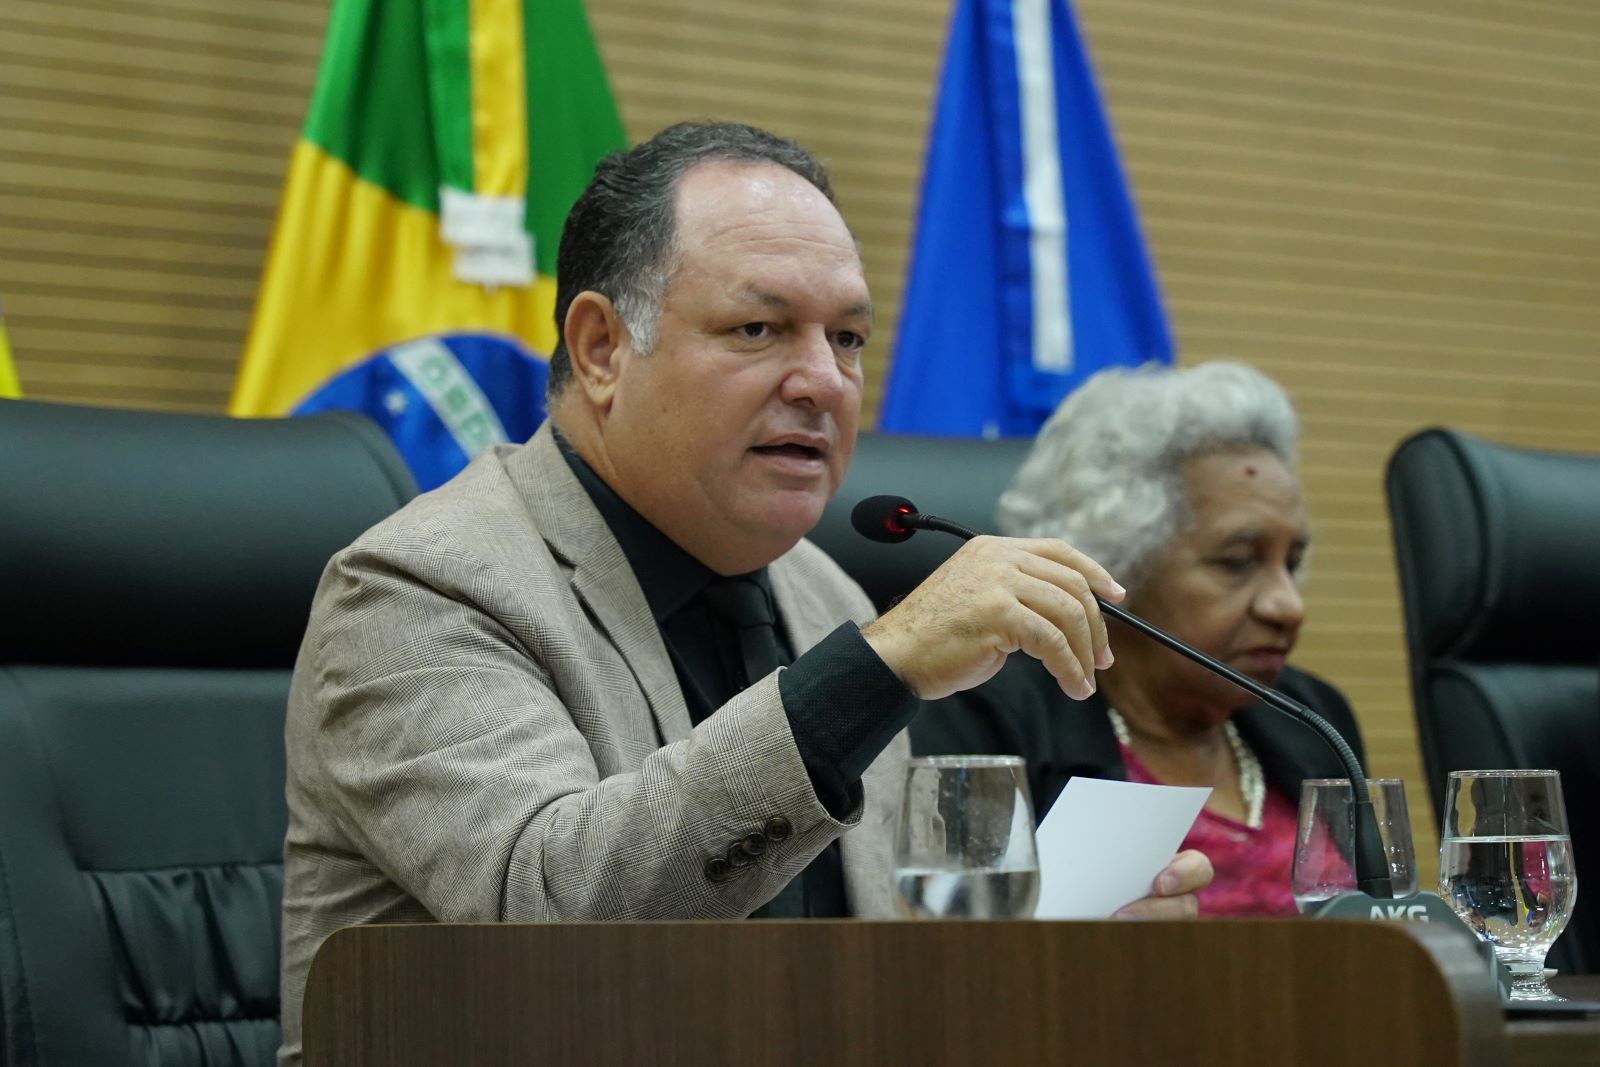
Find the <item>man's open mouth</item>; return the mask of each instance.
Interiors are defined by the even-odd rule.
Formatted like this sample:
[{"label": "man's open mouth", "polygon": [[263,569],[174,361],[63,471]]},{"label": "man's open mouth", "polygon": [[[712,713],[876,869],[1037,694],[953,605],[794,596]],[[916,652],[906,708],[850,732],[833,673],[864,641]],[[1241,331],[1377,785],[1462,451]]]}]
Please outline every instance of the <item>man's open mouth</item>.
[{"label": "man's open mouth", "polygon": [[794,443],[786,443],[776,445],[756,446],[753,450],[766,455],[785,456],[807,459],[821,459],[824,453],[821,449]]}]

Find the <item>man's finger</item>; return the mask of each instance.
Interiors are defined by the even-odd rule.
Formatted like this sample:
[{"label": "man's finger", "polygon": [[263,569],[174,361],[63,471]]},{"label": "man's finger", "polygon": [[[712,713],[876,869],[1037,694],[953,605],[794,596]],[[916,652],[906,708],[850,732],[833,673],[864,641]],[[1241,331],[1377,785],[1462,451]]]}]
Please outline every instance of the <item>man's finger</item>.
[{"label": "man's finger", "polygon": [[1086,699],[1093,691],[1092,675],[1087,673],[1081,659],[1061,627],[1018,600],[1014,605],[1016,615],[1012,630],[1019,651],[1039,661],[1057,681],[1064,693],[1076,699]]},{"label": "man's finger", "polygon": [[1045,581],[1023,574],[1017,592],[1018,601],[1043,619],[1044,625],[1056,628],[1067,642],[1085,680],[1092,683],[1098,650],[1093,640],[1091,627],[1085,616],[1086,609],[1072,594]]},{"label": "man's finger", "polygon": [[1110,667],[1112,660],[1109,651],[1109,639],[1104,618],[1092,587],[1087,576],[1048,557],[1026,554],[1019,566],[1026,573],[1063,590],[1080,604],[1088,627],[1092,649],[1090,669]]},{"label": "man's finger", "polygon": [[1053,539],[1017,539],[1016,544],[1025,550],[1083,574],[1096,594],[1114,602],[1121,601],[1125,595],[1123,587],[1095,560],[1061,540]]}]

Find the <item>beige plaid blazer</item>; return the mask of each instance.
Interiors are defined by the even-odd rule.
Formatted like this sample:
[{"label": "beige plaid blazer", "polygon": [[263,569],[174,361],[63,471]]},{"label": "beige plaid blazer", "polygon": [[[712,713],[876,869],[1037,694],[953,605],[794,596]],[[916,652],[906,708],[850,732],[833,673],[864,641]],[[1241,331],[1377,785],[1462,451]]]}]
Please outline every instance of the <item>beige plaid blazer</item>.
[{"label": "beige plaid blazer", "polygon": [[[321,942],[339,927],[361,923],[739,918],[767,901],[840,835],[848,899],[857,917],[890,916],[893,826],[907,741],[899,737],[863,777],[863,803],[841,823],[818,803],[789,728],[774,673],[693,728],[670,661],[629,563],[544,427],[529,443],[486,452],[449,484],[417,499],[333,558],[323,575],[294,675],[286,724],[289,823],[285,864],[281,1063],[298,1063],[301,1001],[310,961]],[[806,650],[847,618],[865,622],[873,612],[867,597],[821,551],[804,541],[769,568],[791,647]],[[727,881],[710,880],[706,863],[752,833],[769,829],[775,816],[788,821],[789,835]]]}]

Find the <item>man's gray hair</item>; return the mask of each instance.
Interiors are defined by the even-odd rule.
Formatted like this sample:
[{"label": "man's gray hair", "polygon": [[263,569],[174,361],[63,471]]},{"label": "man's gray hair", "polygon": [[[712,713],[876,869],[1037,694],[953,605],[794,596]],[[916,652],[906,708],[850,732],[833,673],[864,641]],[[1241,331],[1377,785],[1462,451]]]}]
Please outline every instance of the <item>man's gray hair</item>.
[{"label": "man's gray hair", "polygon": [[1130,591],[1141,587],[1168,544],[1192,522],[1183,467],[1190,459],[1219,451],[1260,448],[1268,450],[1294,473],[1299,427],[1293,407],[1281,387],[1257,370],[1239,363],[1212,362],[1181,370],[1151,363],[1136,369],[1108,369],[1091,377],[1065,400],[1041,429],[1029,454],[997,504],[998,529],[1011,536],[1060,538],[1097,560]]}]

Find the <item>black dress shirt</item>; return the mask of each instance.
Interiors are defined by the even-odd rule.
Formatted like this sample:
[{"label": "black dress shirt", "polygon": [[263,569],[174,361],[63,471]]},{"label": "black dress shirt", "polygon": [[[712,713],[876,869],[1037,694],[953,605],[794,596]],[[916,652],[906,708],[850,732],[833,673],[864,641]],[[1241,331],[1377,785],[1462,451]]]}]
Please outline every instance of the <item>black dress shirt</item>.
[{"label": "black dress shirt", "polygon": [[[860,775],[916,713],[920,704],[867,643],[853,623],[845,623],[797,659],[784,636],[780,618],[779,639],[790,665],[779,676],[780,693],[798,751],[822,805],[836,818],[844,817],[860,802]],[[557,433],[561,452],[622,549],[641,588],[671,660],[692,721],[698,724],[738,693],[744,680],[739,641],[736,630],[711,608],[703,592],[718,576],[662,533],[616,494]],[[838,842],[832,843],[790,885],[752,917],[840,917],[848,914]],[[747,576],[770,590],[766,568]]]}]

